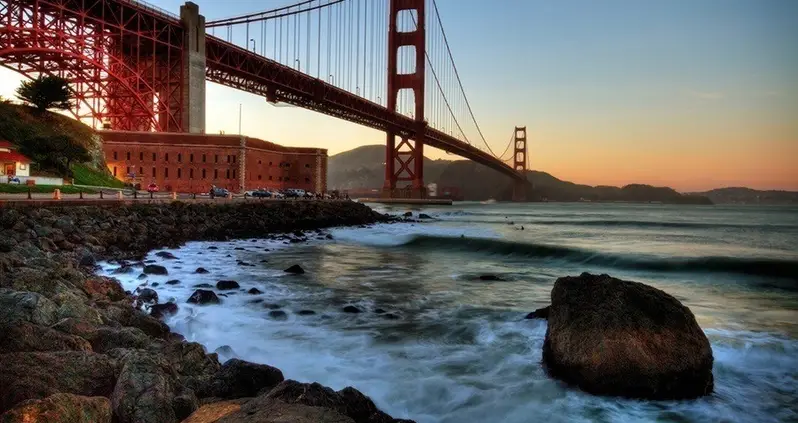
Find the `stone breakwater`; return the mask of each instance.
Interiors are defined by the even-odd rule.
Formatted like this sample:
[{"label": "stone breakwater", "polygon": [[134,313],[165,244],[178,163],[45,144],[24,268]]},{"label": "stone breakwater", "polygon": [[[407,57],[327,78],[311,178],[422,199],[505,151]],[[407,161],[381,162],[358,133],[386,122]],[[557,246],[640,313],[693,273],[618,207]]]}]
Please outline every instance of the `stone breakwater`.
[{"label": "stone breakwater", "polygon": [[275,234],[343,225],[363,225],[386,221],[385,217],[360,204],[348,202],[283,202],[250,204],[172,204],[95,207],[22,207],[0,208],[0,411],[0,422],[90,422],[94,423],[247,422],[338,422],[375,423],[402,422],[377,409],[373,402],[353,387],[335,391],[321,385],[286,380],[278,368],[234,359],[220,364],[217,354],[208,354],[200,344],[187,342],[161,321],[133,307],[133,298],[113,279],[93,275],[96,260],[135,259],[158,247],[174,247],[191,240],[220,240],[271,236]]}]

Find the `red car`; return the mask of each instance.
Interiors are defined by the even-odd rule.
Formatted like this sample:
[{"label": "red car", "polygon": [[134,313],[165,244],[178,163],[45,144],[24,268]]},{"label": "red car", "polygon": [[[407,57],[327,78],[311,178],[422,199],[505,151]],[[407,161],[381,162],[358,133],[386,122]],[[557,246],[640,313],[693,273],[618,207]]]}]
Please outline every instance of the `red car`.
[{"label": "red car", "polygon": [[159,187],[154,183],[150,183],[147,188],[147,192],[154,193],[159,191]]}]

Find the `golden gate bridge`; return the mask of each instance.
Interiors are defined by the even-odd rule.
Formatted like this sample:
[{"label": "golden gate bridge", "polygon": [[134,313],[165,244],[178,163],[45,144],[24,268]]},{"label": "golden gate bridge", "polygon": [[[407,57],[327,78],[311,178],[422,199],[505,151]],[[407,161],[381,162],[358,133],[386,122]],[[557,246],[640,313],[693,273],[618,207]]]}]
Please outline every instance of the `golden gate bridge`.
[{"label": "golden gate bridge", "polygon": [[286,103],[386,132],[386,147],[384,197],[420,197],[424,195],[423,156],[425,144],[474,161],[507,175],[515,181],[514,199],[523,200],[527,170],[526,127],[515,127],[505,150],[497,155],[485,138],[463,86],[435,0],[307,0],[274,9],[208,21],[199,13],[199,5],[189,2],[181,7],[179,16],[138,0],[0,0],[0,64],[33,79],[41,75],[57,75],[68,79],[77,100],[72,115],[96,128],[105,126],[119,131],[205,132],[205,81],[209,81],[262,96],[272,103]]}]

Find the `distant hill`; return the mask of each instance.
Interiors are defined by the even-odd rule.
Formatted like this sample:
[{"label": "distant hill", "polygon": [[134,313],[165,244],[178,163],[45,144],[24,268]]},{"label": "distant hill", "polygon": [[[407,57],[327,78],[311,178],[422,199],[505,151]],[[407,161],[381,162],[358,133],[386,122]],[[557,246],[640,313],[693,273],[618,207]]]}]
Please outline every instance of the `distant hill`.
[{"label": "distant hill", "polygon": [[711,199],[714,203],[721,204],[798,204],[798,192],[791,191],[769,190],[764,191],[741,187],[730,187],[726,188],[714,189],[709,191],[696,193],[693,194],[705,196]]},{"label": "distant hill", "polygon": [[[583,185],[561,180],[547,173],[538,171],[528,171],[527,178],[530,182],[527,194],[528,201],[617,201],[679,203],[690,204],[712,204],[708,198],[700,195],[683,195],[670,188],[635,184],[619,187]],[[491,198],[499,200],[508,200],[512,198],[512,183],[505,175],[469,160],[435,160],[425,159],[425,182],[430,183],[436,182],[440,188],[457,188],[466,199],[479,201]],[[382,187],[384,180],[385,147],[381,145],[370,145],[356,148],[330,157],[328,163],[328,186],[332,189],[352,190],[357,189],[378,189]]]}]

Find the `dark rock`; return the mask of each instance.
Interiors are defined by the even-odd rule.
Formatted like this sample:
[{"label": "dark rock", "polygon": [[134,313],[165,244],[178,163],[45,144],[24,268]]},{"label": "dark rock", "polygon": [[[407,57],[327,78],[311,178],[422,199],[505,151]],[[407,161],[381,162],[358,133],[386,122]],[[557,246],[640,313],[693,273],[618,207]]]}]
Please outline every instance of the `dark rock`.
[{"label": "dark rock", "polygon": [[243,251],[247,250],[246,249],[242,247],[235,247],[234,250]]},{"label": "dark rock", "polygon": [[278,304],[268,303],[266,304],[264,304],[264,308],[267,308],[273,310],[277,310],[281,308],[282,307]]},{"label": "dark rock", "polygon": [[366,396],[352,387],[347,387],[337,392],[329,388],[316,383],[302,383],[292,380],[285,380],[260,399],[268,399],[277,400],[289,404],[300,404],[315,407],[320,407],[334,410],[350,418],[356,423],[383,423],[394,422],[391,417],[378,409],[374,403]]},{"label": "dark rock", "polygon": [[0,362],[2,366],[0,373],[0,414],[25,400],[45,398],[59,392],[66,392],[78,395],[93,396],[109,396],[113,390],[117,371],[114,363],[108,356],[84,351],[62,351],[58,352],[29,352],[0,354]]},{"label": "dark rock", "polygon": [[202,267],[198,267],[195,271],[196,274],[208,274],[209,272],[209,271]]},{"label": "dark rock", "polygon": [[418,218],[421,219],[431,219],[433,218],[429,215],[424,213],[419,213]]},{"label": "dark rock", "polygon": [[134,309],[127,304],[121,303],[115,303],[106,306],[99,310],[105,324],[111,324],[134,327],[140,329],[149,336],[161,339],[170,334],[168,326],[159,320],[139,310]]},{"label": "dark rock", "polygon": [[0,353],[20,352],[71,351],[93,351],[89,342],[79,336],[64,333],[51,328],[22,321],[12,323],[0,322]]},{"label": "dark rock", "polygon": [[177,419],[172,404],[173,383],[168,374],[168,364],[163,360],[158,360],[145,354],[132,353],[127,356],[112,395],[111,402],[115,419],[119,423],[176,423]]},{"label": "dark rock", "polygon": [[173,260],[178,258],[171,253],[171,252],[164,251],[160,251],[154,254],[157,256],[166,259]]},{"label": "dark rock", "polygon": [[22,403],[0,416],[0,420],[4,423],[33,423],[37,422],[82,423],[111,423],[112,415],[110,401],[103,397],[91,397],[62,393],[56,393],[46,398],[27,401]]},{"label": "dark rock", "polygon": [[96,264],[96,260],[93,254],[89,250],[85,249],[81,249],[81,250],[78,254],[78,265],[86,267],[94,267]]},{"label": "dark rock", "polygon": [[250,300],[249,303],[254,304],[258,304],[263,302],[265,300],[261,298],[255,298],[257,299]]},{"label": "dark rock", "polygon": [[142,280],[147,278],[147,275],[145,273],[141,273],[137,278],[137,279]]},{"label": "dark rock", "polygon": [[201,283],[193,286],[195,288],[213,288],[214,286],[208,283]]},{"label": "dark rock", "polygon": [[178,305],[170,301],[169,303],[153,305],[150,310],[150,315],[154,317],[159,319],[164,317],[170,315],[176,314],[178,310]]},{"label": "dark rock", "polygon": [[158,303],[158,294],[155,290],[148,288],[144,288],[139,291],[138,295],[138,299],[146,303]]},{"label": "dark rock", "polygon": [[218,247],[214,246],[210,246],[206,249],[211,250],[218,250]]},{"label": "dark rock", "polygon": [[543,362],[550,374],[593,394],[664,400],[696,398],[711,393],[714,385],[712,372],[713,356],[709,342],[690,310],[669,294],[655,288],[639,283],[619,280],[606,275],[592,275],[584,272],[580,277],[564,277],[557,280],[552,290],[548,326],[543,347]]},{"label": "dark rock", "polygon": [[287,315],[285,311],[279,310],[270,310],[268,314],[271,318],[279,320],[285,320],[287,319]]},{"label": "dark rock", "polygon": [[218,304],[220,301],[217,295],[212,291],[209,290],[197,289],[186,302],[196,304]]},{"label": "dark rock", "polygon": [[389,320],[398,320],[400,317],[397,315],[393,313],[387,313],[382,315],[383,318]]},{"label": "dark rock", "polygon": [[49,326],[55,323],[57,318],[58,306],[53,302],[44,296],[37,293],[11,290],[10,289],[0,288],[0,322],[4,322],[9,323],[17,321],[27,321],[36,324]]},{"label": "dark rock", "polygon": [[386,310],[385,310],[381,308],[377,308],[373,311],[377,314],[381,314],[386,313]]},{"label": "dark rock", "polygon": [[297,312],[297,314],[302,316],[315,315],[316,313],[315,311],[311,310],[301,310]]},{"label": "dark rock", "polygon": [[143,270],[144,274],[161,275],[166,275],[168,274],[168,270],[163,266],[159,265],[155,265],[149,264],[151,265],[146,265]]},{"label": "dark rock", "polygon": [[483,281],[503,281],[505,280],[500,277],[495,275],[489,274],[484,274],[486,275],[481,275],[480,274],[479,279]]},{"label": "dark rock", "polygon": [[264,293],[258,289],[253,287],[247,291],[248,293],[249,294],[254,295],[258,295]]},{"label": "dark rock", "polygon": [[326,234],[325,237],[327,239],[333,239],[333,236],[330,234]]},{"label": "dark rock", "polygon": [[343,312],[348,313],[361,313],[362,311],[361,309],[355,306],[351,305],[348,305],[343,308]]},{"label": "dark rock", "polygon": [[176,396],[172,400],[172,407],[177,421],[182,421],[187,418],[199,408],[199,401],[193,391],[189,389],[189,390]]},{"label": "dark rock", "polygon": [[547,319],[549,315],[550,307],[551,306],[546,306],[548,307],[541,308],[534,311],[526,315],[525,319]]},{"label": "dark rock", "polygon": [[224,363],[221,368],[214,376],[210,386],[209,396],[227,399],[257,396],[261,390],[270,390],[284,380],[283,374],[279,369],[266,365],[253,363],[233,358]]},{"label": "dark rock", "polygon": [[404,217],[411,217],[413,216],[412,212],[408,211],[403,214]]},{"label": "dark rock", "polygon": [[234,358],[236,355],[233,349],[228,345],[225,345],[218,347],[214,352],[219,355]]},{"label": "dark rock", "polygon": [[216,283],[216,288],[220,290],[229,290],[241,288],[238,282],[230,280],[221,280]]},{"label": "dark rock", "polygon": [[164,283],[167,285],[175,285],[180,284],[180,280],[170,280]]},{"label": "dark rock", "polygon": [[149,286],[156,287],[160,285],[158,282],[154,282]]},{"label": "dark rock", "polygon": [[284,272],[294,274],[304,274],[305,272],[303,268],[299,265],[295,264],[284,270]]},{"label": "dark rock", "polygon": [[105,353],[116,348],[145,348],[153,342],[141,329],[133,327],[112,328],[108,327],[100,327],[85,335],[86,339],[90,341],[94,351],[100,353]]}]

